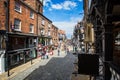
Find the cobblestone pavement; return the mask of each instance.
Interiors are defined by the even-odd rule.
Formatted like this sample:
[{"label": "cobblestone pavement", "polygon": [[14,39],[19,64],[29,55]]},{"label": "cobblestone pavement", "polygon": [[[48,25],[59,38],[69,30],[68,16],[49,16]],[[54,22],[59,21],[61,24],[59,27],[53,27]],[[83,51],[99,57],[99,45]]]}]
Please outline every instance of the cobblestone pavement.
[{"label": "cobblestone pavement", "polygon": [[[41,66],[32,72],[29,76],[24,79],[25,80],[71,80],[71,73],[72,75],[74,65],[73,64],[75,60],[76,59],[74,55],[70,54],[65,55],[67,56],[61,57],[53,57],[46,65],[42,66]],[[64,52],[61,54],[66,54]]]}]

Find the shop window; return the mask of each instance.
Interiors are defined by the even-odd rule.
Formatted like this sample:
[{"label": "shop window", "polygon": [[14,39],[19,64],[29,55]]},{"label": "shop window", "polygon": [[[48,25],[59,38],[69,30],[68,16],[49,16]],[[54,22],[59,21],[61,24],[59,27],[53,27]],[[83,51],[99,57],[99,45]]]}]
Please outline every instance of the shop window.
[{"label": "shop window", "polygon": [[120,66],[120,29],[116,29],[114,32],[114,45],[113,56],[114,62]]},{"label": "shop window", "polygon": [[30,44],[33,44],[33,39],[30,39]]},{"label": "shop window", "polygon": [[18,64],[19,60],[19,55],[12,55],[11,58],[11,65],[13,65]]},{"label": "shop window", "polygon": [[24,59],[24,55],[22,54],[20,54],[20,60],[23,60]]},{"label": "shop window", "polygon": [[5,49],[6,47],[5,40],[3,36],[1,34],[0,36],[0,42],[1,46],[0,44],[0,49]]}]

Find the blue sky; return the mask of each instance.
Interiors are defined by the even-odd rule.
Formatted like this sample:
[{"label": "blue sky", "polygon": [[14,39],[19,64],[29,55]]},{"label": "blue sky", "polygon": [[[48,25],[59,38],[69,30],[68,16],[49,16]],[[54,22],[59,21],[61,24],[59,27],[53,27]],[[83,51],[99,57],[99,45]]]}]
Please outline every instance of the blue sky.
[{"label": "blue sky", "polygon": [[71,35],[73,34],[73,30],[74,26],[78,23],[77,22],[82,20],[83,16],[84,15],[80,15],[80,13],[83,13],[83,0],[44,0],[44,8],[43,13],[46,17],[52,21],[54,25],[60,29],[65,30],[66,32],[67,38],[71,38]]}]

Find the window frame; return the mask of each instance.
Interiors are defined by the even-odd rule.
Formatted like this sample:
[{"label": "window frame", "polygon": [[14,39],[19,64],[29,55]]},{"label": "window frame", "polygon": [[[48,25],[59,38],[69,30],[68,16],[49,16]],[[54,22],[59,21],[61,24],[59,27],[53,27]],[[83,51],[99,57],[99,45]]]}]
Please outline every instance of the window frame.
[{"label": "window frame", "polygon": [[34,19],[34,13],[31,9],[30,11],[30,18],[33,19]]},{"label": "window frame", "polygon": [[42,19],[42,25],[45,25],[45,21],[46,20]]},{"label": "window frame", "polygon": [[29,32],[32,33],[34,33],[34,25],[32,24],[30,24],[29,28]]},{"label": "window frame", "polygon": [[22,12],[22,8],[20,4],[21,3],[15,2],[14,10],[20,13]]},{"label": "window frame", "polygon": [[[21,31],[21,20],[19,19],[14,19],[14,26],[14,30],[19,31]],[[19,21],[19,23],[17,25],[16,22],[15,21]],[[16,25],[18,28],[17,30]]]}]

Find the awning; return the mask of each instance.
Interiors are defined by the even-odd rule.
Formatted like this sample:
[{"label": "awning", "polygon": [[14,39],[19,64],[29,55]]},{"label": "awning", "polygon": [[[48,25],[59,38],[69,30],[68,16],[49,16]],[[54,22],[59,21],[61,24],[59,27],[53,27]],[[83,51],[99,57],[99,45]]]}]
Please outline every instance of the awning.
[{"label": "awning", "polygon": [[20,33],[14,33],[10,32],[7,34],[11,35],[15,35],[24,36],[33,37],[37,37],[37,35],[33,34]]}]

